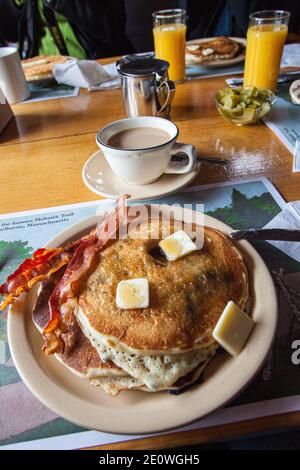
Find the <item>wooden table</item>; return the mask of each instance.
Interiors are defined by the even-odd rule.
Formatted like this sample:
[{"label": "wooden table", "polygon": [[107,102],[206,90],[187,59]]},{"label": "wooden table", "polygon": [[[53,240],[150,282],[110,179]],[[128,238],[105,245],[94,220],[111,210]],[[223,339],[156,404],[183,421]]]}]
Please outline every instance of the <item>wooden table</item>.
[{"label": "wooden table", "polygon": [[[12,107],[17,118],[10,123],[0,138],[0,170],[1,174],[0,197],[0,213],[5,213],[72,203],[95,200],[95,195],[84,186],[81,177],[82,166],[89,156],[96,151],[95,134],[98,129],[112,121],[125,117],[121,90],[112,90],[88,93],[82,90],[79,97],[53,100],[29,104],[22,104]],[[172,118],[180,128],[180,140],[194,144],[197,148],[200,155],[223,157],[231,160],[231,164],[225,168],[204,166],[194,184],[210,183],[254,177],[265,176],[271,180],[286,200],[300,199],[300,174],[292,174],[292,157],[290,153],[267,127],[262,124],[246,127],[235,127],[220,117],[215,108],[213,99],[216,90],[225,85],[224,77],[191,81],[178,85],[172,111]],[[222,435],[218,428],[213,428],[150,438],[144,440],[116,444],[105,447],[110,449],[147,448],[158,448],[188,445],[257,432],[300,425],[300,413],[293,413],[258,419],[222,426]]]}]

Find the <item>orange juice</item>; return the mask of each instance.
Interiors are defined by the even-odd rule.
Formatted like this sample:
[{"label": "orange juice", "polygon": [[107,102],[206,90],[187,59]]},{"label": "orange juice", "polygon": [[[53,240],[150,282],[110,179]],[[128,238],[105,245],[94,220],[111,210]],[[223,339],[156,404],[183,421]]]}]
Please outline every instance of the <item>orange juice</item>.
[{"label": "orange juice", "polygon": [[174,23],[172,24],[164,24],[153,29],[155,50],[156,58],[168,61],[170,65],[169,70],[169,78],[174,81],[185,80],[185,47],[186,25],[181,23]]},{"label": "orange juice", "polygon": [[266,88],[275,91],[279,72],[282,53],[288,30],[286,25],[282,24],[266,24],[264,25],[258,25],[250,26],[247,33],[247,41],[246,56],[244,78],[244,86],[255,86],[259,88]]}]

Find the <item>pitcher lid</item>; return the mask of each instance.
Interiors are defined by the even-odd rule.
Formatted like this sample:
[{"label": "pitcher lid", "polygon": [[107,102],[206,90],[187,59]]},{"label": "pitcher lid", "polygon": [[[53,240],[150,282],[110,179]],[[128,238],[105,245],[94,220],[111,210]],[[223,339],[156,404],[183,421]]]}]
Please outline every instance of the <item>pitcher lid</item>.
[{"label": "pitcher lid", "polygon": [[116,64],[117,65],[117,69],[121,75],[129,76],[134,77],[143,77],[150,76],[154,74],[161,76],[165,75],[169,67],[169,63],[166,61],[154,58],[152,53],[148,54],[133,55],[135,54],[125,56],[118,60]]}]

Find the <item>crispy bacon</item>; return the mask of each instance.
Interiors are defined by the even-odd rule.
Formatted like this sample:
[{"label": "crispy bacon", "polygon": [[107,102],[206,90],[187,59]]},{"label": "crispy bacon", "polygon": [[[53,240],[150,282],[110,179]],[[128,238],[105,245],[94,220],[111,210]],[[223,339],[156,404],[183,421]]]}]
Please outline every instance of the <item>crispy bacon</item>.
[{"label": "crispy bacon", "polygon": [[63,247],[46,249],[42,248],[35,251],[31,259],[26,259],[13,274],[9,276],[6,282],[0,286],[0,295],[4,295],[4,299],[0,306],[0,310],[15,302],[21,293],[29,291],[36,283],[44,280],[67,264],[65,272],[62,278],[57,284],[49,300],[50,319],[43,332],[45,341],[43,348],[46,354],[50,354],[63,351],[64,345],[62,337],[71,327],[74,320],[74,310],[76,306],[76,299],[87,278],[97,265],[99,251],[106,246],[108,242],[116,237],[121,226],[129,224],[125,201],[130,195],[124,195],[118,199],[117,208],[100,222],[96,228],[87,235]]},{"label": "crispy bacon", "polygon": [[16,271],[7,278],[6,282],[0,285],[0,295],[4,295],[4,299],[0,305],[0,311],[9,305],[15,302],[22,293],[30,290],[36,283],[44,280],[60,269],[64,265],[68,264],[77,248],[83,240],[88,239],[96,235],[94,230],[91,233],[84,237],[68,244],[64,247],[50,249],[40,248],[33,253],[32,258],[27,259],[18,267]]},{"label": "crispy bacon", "polygon": [[107,243],[116,236],[123,223],[127,223],[127,213],[125,204],[128,194],[119,198],[117,208],[110,214],[97,226],[95,236],[82,241],[76,250],[61,280],[56,286],[49,300],[50,320],[43,331],[45,340],[43,349],[46,354],[51,354],[55,352],[61,352],[63,349],[63,341],[61,335],[70,328],[74,319],[74,310],[76,307],[76,299],[88,276],[95,268],[97,264],[99,251],[104,248]]},{"label": "crispy bacon", "polygon": [[9,276],[6,282],[0,286],[0,294],[4,296],[4,300],[0,305],[0,311],[8,305],[14,303],[17,298],[24,292],[28,291],[32,288],[34,284],[43,280],[59,269],[68,262],[68,258],[64,253],[62,248],[51,249],[47,250],[42,248],[35,251],[31,259],[26,259],[13,274]]},{"label": "crispy bacon", "polygon": [[75,299],[78,290],[84,281],[86,276],[92,271],[97,253],[97,245],[98,237],[96,236],[92,239],[84,241],[79,245],[72,258],[60,282],[56,286],[49,300],[50,319],[43,332],[45,340],[43,349],[46,354],[51,354],[54,352],[62,352],[64,344],[61,338],[61,334],[69,329],[74,318],[73,313],[74,303],[71,299]]}]

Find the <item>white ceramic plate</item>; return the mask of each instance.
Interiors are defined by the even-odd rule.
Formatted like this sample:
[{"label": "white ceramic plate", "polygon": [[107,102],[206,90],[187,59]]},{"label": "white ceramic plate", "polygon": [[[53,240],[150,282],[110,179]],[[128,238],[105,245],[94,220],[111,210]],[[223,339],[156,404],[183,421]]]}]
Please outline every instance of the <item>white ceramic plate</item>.
[{"label": "white ceramic plate", "polygon": [[[196,66],[208,68],[213,67],[211,68],[225,67],[237,64],[243,62],[245,59],[245,50],[247,42],[245,38],[239,38],[231,37],[229,38],[240,44],[245,48],[237,56],[231,59],[217,60],[212,61],[208,62],[199,63],[192,61],[187,61],[186,64],[187,66],[190,65],[194,67]],[[213,39],[215,38],[203,38],[199,39],[192,40],[187,42],[187,44],[199,44]]]},{"label": "white ceramic plate", "polygon": [[88,159],[83,168],[82,173],[82,177],[85,184],[90,190],[99,195],[104,197],[116,199],[123,194],[131,194],[130,201],[138,200],[153,199],[168,195],[182,189],[194,180],[198,174],[200,168],[200,164],[191,172],[183,174],[163,174],[158,180],[153,183],[145,185],[130,185],[121,180],[112,170],[108,164],[102,152],[99,150]]},{"label": "white ceramic plate", "polygon": [[[107,395],[102,389],[92,387],[88,382],[76,376],[54,358],[45,356],[41,351],[42,338],[35,328],[31,319],[31,311],[36,295],[36,290],[26,295],[10,309],[8,317],[8,335],[10,348],[14,362],[21,377],[33,394],[46,406],[66,419],[82,426],[107,432],[132,434],[158,432],[186,424],[203,416],[224,405],[238,395],[255,376],[263,364],[270,349],[276,331],[277,319],[277,303],[275,289],[269,271],[260,257],[251,245],[245,241],[237,243],[244,256],[248,266],[253,300],[252,316],[257,323],[245,347],[238,357],[234,358],[225,353],[216,355],[205,371],[203,383],[195,386],[179,396],[170,395],[166,392],[148,393],[137,391],[126,391],[114,398]],[[69,228],[49,242],[48,246],[58,246],[95,225],[98,217],[91,217]],[[209,216],[204,216],[204,223],[227,233],[231,231],[229,227]],[[175,218],[181,218],[181,208],[176,208]],[[170,206],[163,206],[164,213],[170,213]]]}]

